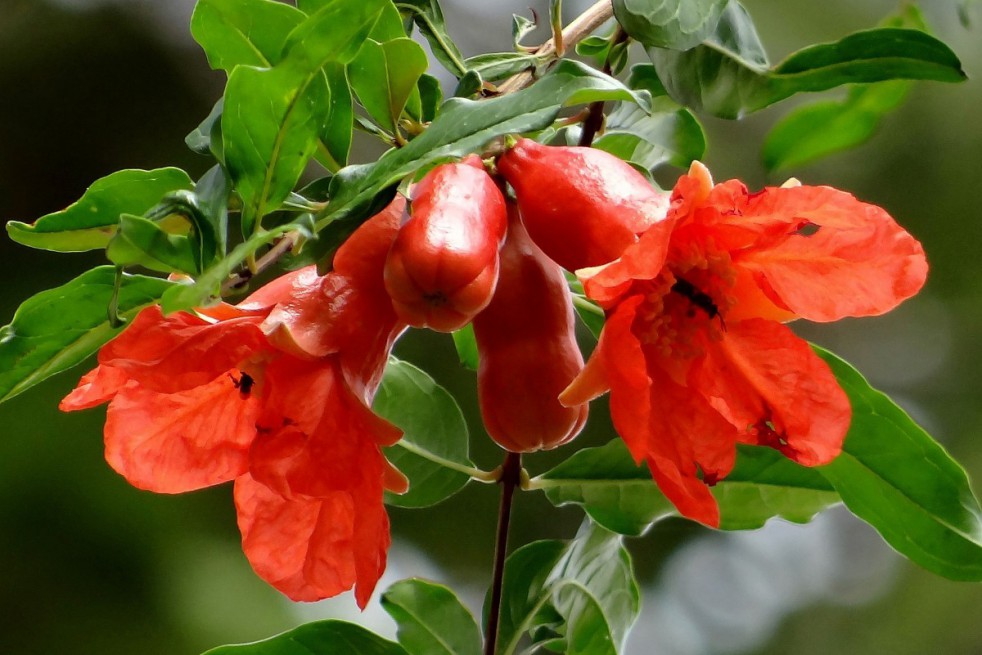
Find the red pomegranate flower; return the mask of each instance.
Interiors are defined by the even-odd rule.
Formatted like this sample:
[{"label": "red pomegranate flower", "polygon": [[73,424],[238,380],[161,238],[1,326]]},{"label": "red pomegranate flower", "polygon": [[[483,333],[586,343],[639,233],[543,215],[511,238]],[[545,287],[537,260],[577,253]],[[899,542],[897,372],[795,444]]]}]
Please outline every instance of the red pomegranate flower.
[{"label": "red pomegranate flower", "polygon": [[720,512],[708,488],[732,470],[737,442],[772,446],[796,462],[810,466],[828,463],[839,453],[852,416],[849,401],[826,364],[782,323],[798,317],[821,322],[884,313],[921,289],[928,270],[922,247],[883,210],[833,188],[792,185],[751,193],[736,179],[714,186],[706,168],[697,162],[676,185],[667,219],[651,228],[617,260],[605,266],[578,271],[588,295],[603,306],[608,317],[597,348],[583,372],[560,397],[564,403],[574,405],[609,390],[613,423],[638,462],[646,460],[659,487],[683,515],[717,527]]},{"label": "red pomegranate flower", "polygon": [[235,480],[235,499],[245,555],[259,575],[294,600],[319,600],[355,587],[357,603],[364,608],[383,569],[390,539],[388,521],[382,502],[383,488],[405,491],[406,479],[387,463],[379,447],[394,443],[402,433],[368,409],[393,341],[404,325],[397,320],[383,286],[383,262],[400,224],[404,204],[399,200],[357,230],[336,255],[334,272],[319,277],[311,267],[283,276],[253,294],[238,306],[222,305],[195,314],[179,312],[165,317],[157,306],[146,308],[121,335],[100,350],[99,363],[60,404],[66,412],[109,402],[105,429],[106,457],[111,466],[137,487],[161,493],[178,493]]}]

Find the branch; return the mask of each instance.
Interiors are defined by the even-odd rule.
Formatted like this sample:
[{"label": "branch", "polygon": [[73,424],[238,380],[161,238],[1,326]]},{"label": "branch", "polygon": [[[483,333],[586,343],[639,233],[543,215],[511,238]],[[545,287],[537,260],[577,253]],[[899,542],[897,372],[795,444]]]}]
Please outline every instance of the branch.
[{"label": "branch", "polygon": [[[573,47],[613,17],[612,0],[599,0],[582,14],[572,21],[561,33],[563,47],[567,50]],[[526,71],[513,76],[497,87],[500,94],[507,94],[529,86],[535,80],[533,72]],[[555,41],[551,38],[534,52],[541,56],[548,56],[556,53]]]}]

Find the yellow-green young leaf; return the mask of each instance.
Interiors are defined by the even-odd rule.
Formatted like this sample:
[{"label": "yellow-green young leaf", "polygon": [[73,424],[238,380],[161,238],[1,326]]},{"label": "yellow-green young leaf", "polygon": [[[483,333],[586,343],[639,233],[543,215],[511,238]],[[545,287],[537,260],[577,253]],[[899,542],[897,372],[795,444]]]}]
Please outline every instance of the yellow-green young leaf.
[{"label": "yellow-green young leaf", "polygon": [[849,397],[853,411],[852,423],[841,454],[831,464],[818,468],[840,495],[847,508],[875,528],[894,549],[926,569],[945,577],[958,580],[982,580],[982,511],[964,470],[901,409],[882,393],[872,388],[854,368],[831,353],[815,348],[829,365]]},{"label": "yellow-green young leaf", "polygon": [[191,18],[191,33],[205,52],[211,67],[229,72],[237,65],[266,67],[279,62],[288,34],[304,20],[304,13],[289,5],[273,0],[198,0]]},{"label": "yellow-green young leaf", "polygon": [[701,45],[683,52],[659,48],[648,48],[648,52],[667,91],[680,104],[724,118],[737,118],[775,103],[798,93],[821,91],[851,83],[867,83],[899,79],[959,82],[966,79],[959,60],[947,45],[917,29],[882,28],[856,32],[836,42],[810,46],[792,54],[777,66],[770,67],[750,16],[738,2],[732,0],[727,5],[714,33]]},{"label": "yellow-green young leaf", "polygon": [[381,597],[381,605],[396,622],[398,629],[398,641],[410,655],[480,655],[482,643],[481,633],[473,617],[451,590],[445,586],[418,579],[408,579],[396,583],[387,589]]},{"label": "yellow-green young leaf", "polygon": [[102,178],[93,183],[78,201],[63,210],[43,216],[32,224],[13,221],[7,222],[7,230],[11,240],[35,248],[63,252],[74,252],[105,248],[114,234],[122,214],[143,215],[169,192],[194,188],[193,182],[185,172],[176,168],[162,168],[153,170],[122,170]]},{"label": "yellow-green young leaf", "polygon": [[329,91],[322,68],[332,62],[346,64],[353,58],[367,37],[387,0],[332,0],[296,27],[286,39],[283,59],[272,68],[237,66],[230,75],[226,90],[222,126],[225,161],[243,205],[242,220],[244,234],[250,235],[257,229],[260,219],[285,199],[299,178],[317,145],[317,140],[330,114]]},{"label": "yellow-green young leaf", "polygon": [[409,38],[400,38],[380,43],[373,40],[368,40],[348,67],[348,73],[352,88],[371,117],[389,132],[394,132],[399,119],[408,101],[414,96],[414,113],[419,114],[419,93],[416,87],[417,82],[428,66],[428,60],[422,47]]},{"label": "yellow-green young leaf", "polygon": [[[122,328],[110,323],[108,310],[114,294],[116,271],[111,265],[90,270],[63,286],[39,293],[22,303],[9,324],[0,328],[0,402],[13,397],[53,375],[79,363],[120,332]],[[133,317],[140,309],[156,302],[173,283],[157,278],[125,274],[121,277],[117,301],[117,315],[125,320]]]},{"label": "yellow-green young leaf", "polygon": [[410,655],[400,645],[386,640],[358,625],[337,620],[326,620],[306,624],[265,640],[246,644],[221,646],[208,651],[202,655]]},{"label": "yellow-green young leaf", "polygon": [[477,349],[476,338],[472,324],[467,324],[466,326],[452,333],[452,336],[460,363],[465,367],[471,370],[477,370],[479,365],[479,354]]},{"label": "yellow-green young leaf", "polygon": [[410,488],[404,495],[386,493],[387,504],[404,507],[425,507],[441,502],[464,487],[471,478],[456,467],[474,467],[468,457],[469,442],[467,424],[454,398],[423,371],[411,364],[391,358],[386,368],[382,383],[376,395],[373,406],[375,412],[405,432],[400,441],[385,450],[386,457],[409,478]]}]

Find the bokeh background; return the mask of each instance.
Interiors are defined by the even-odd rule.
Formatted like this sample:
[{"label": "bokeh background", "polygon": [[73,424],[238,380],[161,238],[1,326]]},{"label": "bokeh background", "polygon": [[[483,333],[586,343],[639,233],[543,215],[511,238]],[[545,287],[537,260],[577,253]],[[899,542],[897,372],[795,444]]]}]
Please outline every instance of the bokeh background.
[{"label": "bokeh background", "polygon": [[[375,606],[359,617],[350,598],[293,605],[255,577],[240,552],[229,486],[181,496],[154,495],[131,488],[102,460],[102,410],[62,416],[56,402],[72,387],[84,368],[54,378],[0,407],[0,653],[7,655],[91,654],[194,655],[218,644],[258,639],[318,617],[347,616],[392,632],[392,625]],[[982,585],[940,580],[897,557],[872,531],[839,507],[804,527],[773,521],[758,532],[718,534],[682,521],[667,521],[630,545],[645,592],[642,614],[629,645],[633,655],[881,653],[966,655],[982,653]],[[959,23],[956,0],[931,0],[922,6],[935,32],[955,49],[971,79],[963,85],[919,84],[903,108],[887,119],[872,143],[792,172],[806,183],[835,185],[886,208],[924,243],[933,269],[924,293],[888,316],[827,326],[799,326],[802,333],[846,357],[906,408],[968,468],[982,493],[982,282],[979,251],[982,246],[982,81],[982,5],[969,8],[970,26]],[[183,140],[221,93],[224,76],[211,70],[186,29],[194,0],[0,0],[0,219],[31,220],[75,201],[92,181],[118,169],[177,165],[198,177],[209,162],[185,149]],[[477,610],[489,577],[497,489],[473,484],[438,508],[391,511],[395,539],[386,580],[416,575],[451,584]],[[869,27],[897,8],[893,0],[747,1],[773,62],[809,43],[834,40],[850,31]],[[2,240],[0,244],[0,322],[8,322],[19,302],[102,261],[95,255],[48,255]],[[787,103],[737,123],[706,119],[710,145],[707,161],[719,180],[739,176],[752,187],[783,181],[766,175],[758,160],[763,134],[788,107]],[[546,16],[546,1],[444,0],[448,23],[466,54],[509,48],[511,12],[528,13],[528,3]],[[400,355],[421,363],[459,398],[475,434],[480,434],[472,375],[459,368],[449,341],[412,333],[398,346]],[[518,496],[513,546],[533,539],[572,537],[582,516],[577,509],[553,510],[538,493]],[[612,437],[603,408],[598,405],[584,442],[600,443]],[[502,454],[488,441],[474,438],[473,458],[486,469],[498,464]],[[526,465],[535,473],[564,454],[530,456]],[[585,4],[566,1],[570,16]]]}]

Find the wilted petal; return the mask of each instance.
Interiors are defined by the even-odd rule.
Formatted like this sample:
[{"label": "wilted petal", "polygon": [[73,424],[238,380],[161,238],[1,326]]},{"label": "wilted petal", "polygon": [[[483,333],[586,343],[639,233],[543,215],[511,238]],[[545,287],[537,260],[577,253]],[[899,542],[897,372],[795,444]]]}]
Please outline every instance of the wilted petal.
[{"label": "wilted petal", "polygon": [[255,435],[255,423],[259,413],[258,399],[241,388],[237,371],[225,373],[205,385],[177,393],[161,393],[130,385],[117,394],[108,407],[105,429],[106,459],[110,465],[136,487],[162,493],[181,493],[232,480],[246,471],[248,466],[248,449]]},{"label": "wilted petal", "polygon": [[848,400],[828,366],[812,350],[805,341],[796,336],[785,326],[771,321],[751,320],[730,325],[723,341],[695,366],[689,384],[702,394],[740,431],[742,441],[774,447],[801,464],[811,466],[828,463],[839,453],[851,420],[851,408]]}]

